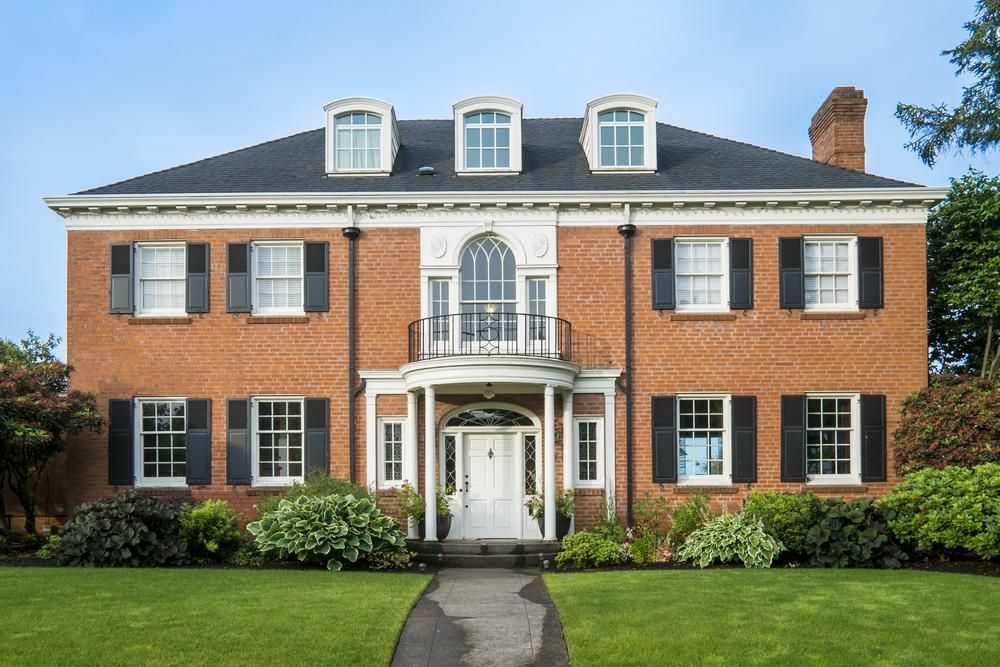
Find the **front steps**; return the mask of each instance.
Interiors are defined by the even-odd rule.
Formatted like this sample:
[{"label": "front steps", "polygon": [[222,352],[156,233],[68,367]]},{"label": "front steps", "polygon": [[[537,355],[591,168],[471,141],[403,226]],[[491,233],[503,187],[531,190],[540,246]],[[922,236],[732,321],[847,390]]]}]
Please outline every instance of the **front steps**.
[{"label": "front steps", "polygon": [[425,542],[421,540],[407,540],[407,548],[416,553],[416,561],[440,567],[483,568],[540,568],[546,559],[552,564],[555,554],[561,549],[559,543],[536,540],[495,539],[485,540],[456,540],[440,542]]}]

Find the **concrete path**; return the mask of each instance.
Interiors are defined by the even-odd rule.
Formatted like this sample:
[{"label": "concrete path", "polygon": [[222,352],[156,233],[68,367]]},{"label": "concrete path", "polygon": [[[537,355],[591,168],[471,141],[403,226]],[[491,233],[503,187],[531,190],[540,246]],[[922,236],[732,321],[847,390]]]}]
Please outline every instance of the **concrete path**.
[{"label": "concrete path", "polygon": [[395,653],[392,667],[465,665],[474,666],[569,665],[560,624],[549,595],[538,575],[510,570],[470,569],[444,569],[436,577],[409,616]]}]

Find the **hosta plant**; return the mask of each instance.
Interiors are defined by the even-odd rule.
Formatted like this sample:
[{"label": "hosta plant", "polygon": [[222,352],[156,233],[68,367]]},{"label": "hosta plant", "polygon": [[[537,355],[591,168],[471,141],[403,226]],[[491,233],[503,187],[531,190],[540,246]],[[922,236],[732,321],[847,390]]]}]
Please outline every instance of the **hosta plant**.
[{"label": "hosta plant", "polygon": [[260,549],[264,553],[273,552],[282,558],[295,558],[302,562],[326,566],[330,571],[339,571],[345,562],[367,561],[373,553],[399,553],[405,551],[405,537],[395,520],[383,514],[369,498],[356,498],[352,495],[331,495],[319,497],[302,496],[294,500],[282,500],[276,508],[264,514],[260,520],[249,524],[247,528],[253,534]]},{"label": "hosta plant", "polygon": [[765,532],[762,521],[743,512],[735,514],[723,514],[711,520],[704,526],[691,533],[677,552],[678,559],[691,562],[699,567],[704,568],[716,562],[725,563],[739,561],[747,568],[768,568],[782,549],[782,545]]}]

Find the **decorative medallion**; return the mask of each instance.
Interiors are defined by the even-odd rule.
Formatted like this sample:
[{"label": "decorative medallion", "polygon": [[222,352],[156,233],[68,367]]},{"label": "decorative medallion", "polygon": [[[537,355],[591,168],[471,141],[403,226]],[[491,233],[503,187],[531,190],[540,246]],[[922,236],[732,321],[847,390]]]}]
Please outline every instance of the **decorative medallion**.
[{"label": "decorative medallion", "polygon": [[543,233],[536,233],[532,238],[530,242],[531,252],[538,258],[545,256],[548,250],[548,239]]},{"label": "decorative medallion", "polygon": [[431,254],[436,258],[440,258],[444,256],[448,248],[447,239],[441,234],[434,234],[429,241],[429,246]]}]

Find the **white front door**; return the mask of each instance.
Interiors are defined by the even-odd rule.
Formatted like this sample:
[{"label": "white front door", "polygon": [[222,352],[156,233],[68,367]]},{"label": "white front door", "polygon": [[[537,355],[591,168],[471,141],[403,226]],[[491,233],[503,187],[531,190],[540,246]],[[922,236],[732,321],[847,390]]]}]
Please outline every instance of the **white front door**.
[{"label": "white front door", "polygon": [[516,494],[517,487],[516,478],[515,435],[496,433],[471,433],[465,436],[465,470],[467,486],[465,497],[465,536],[469,538],[512,538],[519,537],[520,506]]}]

